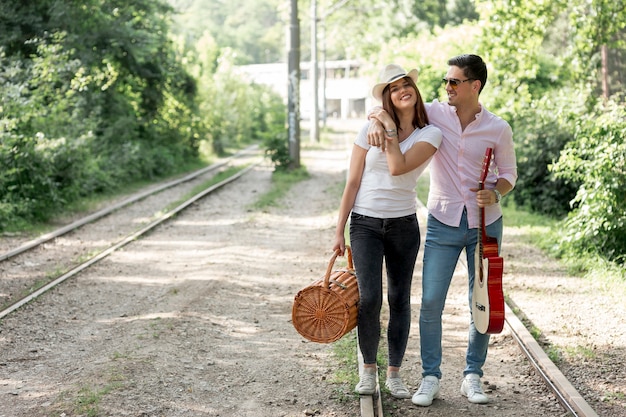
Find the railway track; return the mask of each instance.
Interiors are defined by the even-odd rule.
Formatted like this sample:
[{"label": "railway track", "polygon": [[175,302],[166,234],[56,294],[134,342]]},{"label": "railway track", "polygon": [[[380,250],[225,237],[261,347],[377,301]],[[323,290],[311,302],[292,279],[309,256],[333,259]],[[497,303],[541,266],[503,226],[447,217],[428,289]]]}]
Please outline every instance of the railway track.
[{"label": "railway track", "polygon": [[37,247],[95,221],[123,208],[152,196],[164,190],[170,189],[181,184],[195,180],[207,174],[213,173],[226,166],[234,160],[245,157],[258,152],[258,145],[254,145],[239,152],[233,156],[222,160],[209,166],[184,176],[178,179],[159,184],[147,190],[131,196],[119,202],[106,207],[94,213],[79,219],[67,225],[28,241],[21,244],[17,247],[0,254],[0,262],[7,260]]},{"label": "railway track", "polygon": [[[0,267],[18,258],[15,262],[20,266],[21,274],[18,278],[26,281],[23,285],[27,290],[24,296],[11,296],[1,302],[0,319],[71,277],[158,226],[207,195],[239,178],[260,163],[261,153],[256,145],[245,149],[230,157],[178,179],[157,185],[48,233],[23,243],[0,254]],[[113,242],[90,246],[79,251],[73,250],[67,255],[63,247],[83,245],[77,232],[77,243],[71,243],[72,237],[60,242],[64,237],[86,227],[98,227],[97,222],[108,217],[109,224],[105,226],[99,240]],[[50,251],[53,258],[67,256],[56,270],[62,269],[67,271],[56,276],[41,275],[43,271],[52,270],[50,266],[30,263],[28,259],[29,251]],[[189,197],[188,194],[196,187],[220,172],[224,168],[238,165],[247,167],[225,179]],[[149,204],[147,208],[141,208],[141,202],[168,191],[158,211],[154,212]],[[20,290],[15,287],[15,276],[10,280],[4,280],[0,285],[10,283],[10,288],[0,286],[0,294],[16,294]],[[176,204],[171,210],[166,206]],[[2,268],[2,276],[7,275]]]},{"label": "railway track", "polygon": [[[593,417],[597,415],[549,359],[511,309],[507,306],[506,326],[531,364],[557,398],[569,415],[580,417]],[[0,312],[1,319],[58,285],[158,226],[221,187],[234,181],[246,174],[256,165],[253,163],[236,174],[186,199],[171,210],[167,210],[146,222],[146,215],[141,216],[144,224],[136,230],[127,233],[121,238],[71,268],[25,296],[3,308]],[[80,228],[102,219],[161,192],[195,180],[208,173],[214,172],[228,164],[230,159],[175,181],[170,182],[125,200],[32,241],[27,242],[0,255],[0,262],[8,262],[35,250],[45,250],[45,246]],[[361,396],[360,401],[360,413],[362,417],[384,417],[383,396],[379,386],[375,396]],[[258,157],[256,151],[248,149],[237,157]],[[357,347],[359,355],[361,366],[362,360]]]}]

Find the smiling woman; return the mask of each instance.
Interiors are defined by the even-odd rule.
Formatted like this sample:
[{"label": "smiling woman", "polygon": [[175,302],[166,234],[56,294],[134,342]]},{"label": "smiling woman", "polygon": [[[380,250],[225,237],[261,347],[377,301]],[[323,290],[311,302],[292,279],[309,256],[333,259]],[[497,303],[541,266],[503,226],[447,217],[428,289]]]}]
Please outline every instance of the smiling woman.
[{"label": "smiling woman", "polygon": [[388,298],[391,314],[387,330],[388,342],[388,360],[386,386],[395,398],[410,398],[411,394],[403,382],[399,373],[406,349],[411,318],[410,296],[413,272],[420,244],[420,232],[416,214],[416,181],[441,143],[441,132],[428,124],[428,119],[420,93],[415,83],[418,73],[416,69],[407,72],[398,65],[390,64],[381,69],[380,82],[372,87],[372,96],[382,102],[387,115],[386,136],[373,146],[368,143],[367,132],[369,123],[365,123],[353,144],[348,177],[340,205],[333,250],[343,255],[346,248],[345,229],[350,217],[349,234],[360,295],[358,318],[358,339],[363,358],[363,368],[355,391],[362,395],[372,395],[376,389],[377,357],[381,330],[380,319],[383,295],[383,261],[386,265]]}]

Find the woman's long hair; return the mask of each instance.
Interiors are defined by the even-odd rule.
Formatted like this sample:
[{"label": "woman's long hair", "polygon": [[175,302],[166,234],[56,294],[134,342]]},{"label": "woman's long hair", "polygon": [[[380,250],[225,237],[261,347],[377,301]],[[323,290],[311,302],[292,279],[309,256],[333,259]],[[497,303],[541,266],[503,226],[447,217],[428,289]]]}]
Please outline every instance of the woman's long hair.
[{"label": "woman's long hair", "polygon": [[[410,86],[414,89],[417,98],[415,106],[415,113],[413,118],[412,125],[415,128],[422,128],[430,123],[426,111],[425,106],[418,88],[412,78],[407,76],[403,79],[408,81]],[[383,91],[382,96],[383,109],[388,112],[400,130],[400,123],[399,118],[395,110],[395,107],[392,103],[389,85],[387,85]]]}]

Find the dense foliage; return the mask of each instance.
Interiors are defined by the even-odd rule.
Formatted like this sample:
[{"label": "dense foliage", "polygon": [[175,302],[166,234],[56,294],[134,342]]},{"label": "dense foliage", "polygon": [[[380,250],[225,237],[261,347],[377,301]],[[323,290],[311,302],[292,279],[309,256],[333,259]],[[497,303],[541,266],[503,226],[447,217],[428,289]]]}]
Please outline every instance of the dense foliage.
[{"label": "dense foliage", "polygon": [[174,18],[177,23],[173,33],[181,34],[185,39],[198,39],[208,36],[215,40],[216,45],[231,48],[234,52],[232,57],[235,64],[240,65],[258,63],[272,63],[284,60],[285,50],[285,21],[289,15],[288,3],[280,0],[233,0],[229,1],[217,0],[168,0],[176,11]]},{"label": "dense foliage", "polygon": [[133,181],[152,179],[174,173],[187,163],[197,162],[205,143],[218,153],[243,141],[261,137],[268,124],[284,125],[284,109],[276,95],[260,87],[249,87],[245,80],[229,79],[223,68],[229,69],[228,53],[215,44],[210,56],[198,54],[194,44],[172,37],[171,6],[160,0],[107,1],[89,0],[81,2],[45,0],[19,2],[4,2],[0,8],[0,82],[3,92],[0,103],[0,229],[16,228],[25,222],[44,221],[70,204],[86,196],[107,192]]},{"label": "dense foliage", "polygon": [[561,243],[565,249],[573,249],[577,252],[591,252],[603,254],[607,259],[626,264],[626,194],[624,189],[626,184],[626,107],[612,102],[606,104],[574,121],[575,131],[575,139],[565,146],[554,168],[555,176],[580,184],[573,202],[577,208],[570,212],[564,224]]},{"label": "dense foliage", "polygon": [[1,178],[3,227],[9,219],[43,220],[52,212],[79,197],[106,189],[128,180],[153,177],[171,172],[181,162],[197,155],[198,137],[194,132],[194,98],[195,82],[184,70],[167,36],[169,6],[153,1],[112,2],[88,1],[80,3],[41,1],[4,3],[0,20],[3,37],[0,46],[3,90],[10,93],[2,95],[2,123],[0,156],[3,168]]},{"label": "dense foliage", "polygon": [[[489,82],[480,99],[485,105],[512,125],[517,149],[519,179],[509,199],[528,209],[563,220],[559,244],[562,253],[571,252],[568,256],[594,254],[623,264],[626,259],[626,245],[624,231],[625,201],[615,189],[624,186],[624,90],[626,78],[626,18],[624,1],[593,0],[557,1],[530,0],[523,2],[487,0],[472,3],[476,9],[468,9],[464,20],[447,20],[452,2],[440,2],[449,12],[444,12],[433,3],[397,2],[409,6],[415,13],[405,13],[406,8],[383,8],[379,14],[381,30],[372,29],[376,25],[365,25],[353,15],[353,20],[369,31],[356,36],[352,47],[345,46],[348,55],[356,53],[354,45],[369,44],[360,49],[374,69],[388,62],[397,62],[406,67],[420,69],[419,87],[425,99],[436,97],[446,99],[438,82],[447,69],[446,62],[449,57],[461,53],[479,53],[489,64]],[[415,19],[428,15],[428,10],[439,10],[437,19],[429,19],[434,25],[416,23]],[[473,23],[472,11],[479,11],[478,24]],[[405,22],[414,22],[414,31],[405,26]],[[342,21],[341,31],[352,25]],[[361,0],[358,4],[365,6],[368,0]]]}]

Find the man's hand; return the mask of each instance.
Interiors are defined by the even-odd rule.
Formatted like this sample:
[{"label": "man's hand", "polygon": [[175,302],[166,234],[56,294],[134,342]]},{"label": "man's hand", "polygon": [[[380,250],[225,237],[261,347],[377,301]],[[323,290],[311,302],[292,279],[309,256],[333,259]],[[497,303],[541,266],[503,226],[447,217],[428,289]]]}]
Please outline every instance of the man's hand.
[{"label": "man's hand", "polygon": [[385,112],[384,108],[381,106],[375,106],[369,110],[368,115],[368,120],[375,118],[380,120],[380,118]]},{"label": "man's hand", "polygon": [[497,203],[496,193],[492,190],[488,190],[486,189],[480,190],[477,188],[471,188],[470,190],[477,193],[476,200],[479,208],[486,207]]},{"label": "man's hand", "polygon": [[387,112],[381,106],[377,106],[368,111],[368,118],[371,122],[367,133],[368,144],[372,146],[379,147],[384,152],[386,148],[387,142],[397,139],[398,135],[397,127]]}]

